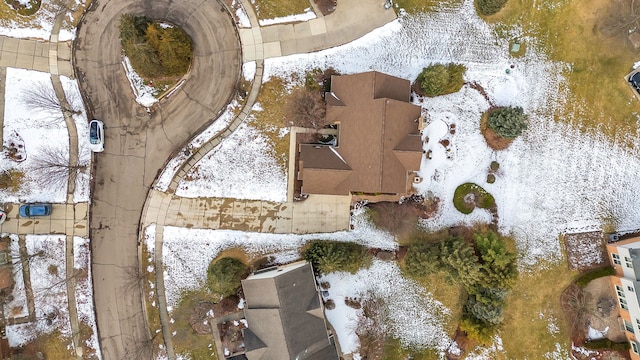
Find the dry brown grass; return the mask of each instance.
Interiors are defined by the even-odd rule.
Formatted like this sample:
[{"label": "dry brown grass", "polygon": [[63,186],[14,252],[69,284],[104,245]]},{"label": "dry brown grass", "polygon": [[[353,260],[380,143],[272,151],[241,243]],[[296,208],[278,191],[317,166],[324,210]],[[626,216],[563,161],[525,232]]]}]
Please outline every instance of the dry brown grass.
[{"label": "dry brown grass", "polygon": [[555,115],[558,120],[580,126],[586,130],[601,131],[610,136],[635,131],[639,104],[623,77],[630,71],[632,64],[637,60],[637,52],[631,49],[626,40],[626,34],[621,34],[611,37],[604,36],[601,31],[604,21],[613,13],[629,10],[624,7],[629,2],[617,0],[574,0],[547,2],[532,0],[510,0],[502,11],[495,15],[485,18],[489,23],[521,26],[525,35],[538,39],[544,51],[554,60],[571,64],[571,68],[565,72],[571,96],[565,107]]},{"label": "dry brown grass", "polygon": [[261,104],[262,111],[253,111],[254,118],[248,123],[270,140],[271,150],[274,156],[278,161],[282,168],[286,173],[288,160],[289,142],[290,135],[281,136],[280,131],[281,128],[288,126],[285,122],[286,99],[289,94],[284,78],[272,77],[270,80],[262,84],[256,102]]},{"label": "dry brown grass", "polygon": [[[546,353],[554,351],[557,342],[565,348],[569,348],[569,327],[564,319],[560,299],[562,292],[571,282],[576,273],[568,270],[565,262],[556,264],[541,264],[527,272],[521,274],[518,281],[510,292],[505,310],[505,319],[500,331],[505,351],[504,359],[542,359]],[[558,326],[557,333],[550,333],[549,328],[550,322]]]},{"label": "dry brown grass", "polygon": [[308,0],[288,0],[284,1],[280,0],[255,0],[253,6],[256,12],[258,19],[269,19],[291,15],[302,14],[306,8],[312,7]]}]

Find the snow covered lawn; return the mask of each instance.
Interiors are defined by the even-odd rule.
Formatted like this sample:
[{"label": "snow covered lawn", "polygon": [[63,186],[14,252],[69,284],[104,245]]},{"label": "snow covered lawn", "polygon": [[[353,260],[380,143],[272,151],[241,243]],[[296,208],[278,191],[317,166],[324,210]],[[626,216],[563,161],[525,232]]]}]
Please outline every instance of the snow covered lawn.
[{"label": "snow covered lawn", "polygon": [[[3,130],[3,141],[5,148],[21,145],[20,153],[24,154],[22,161],[14,161],[5,150],[0,157],[0,170],[15,169],[24,172],[25,176],[17,193],[0,189],[0,195],[4,202],[46,202],[61,203],[66,201],[67,183],[67,175],[55,173],[58,177],[51,179],[53,172],[40,169],[43,162],[58,160],[64,165],[69,153],[69,134],[61,110],[37,108],[25,100],[25,95],[42,90],[47,93],[53,93],[50,73],[11,68],[7,68]],[[74,116],[79,142],[79,162],[87,167],[76,178],[75,202],[89,201],[89,174],[90,152],[88,146],[88,124],[76,81],[60,76],[68,99],[75,109],[82,109],[81,113]]]}]

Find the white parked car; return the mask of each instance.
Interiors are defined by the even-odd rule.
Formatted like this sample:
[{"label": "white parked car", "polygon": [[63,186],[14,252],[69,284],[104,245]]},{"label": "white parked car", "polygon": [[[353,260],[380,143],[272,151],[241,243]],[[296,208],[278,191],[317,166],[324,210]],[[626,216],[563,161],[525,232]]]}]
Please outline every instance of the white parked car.
[{"label": "white parked car", "polygon": [[90,149],[94,152],[100,152],[104,151],[104,125],[102,121],[96,119],[90,120],[89,127]]}]

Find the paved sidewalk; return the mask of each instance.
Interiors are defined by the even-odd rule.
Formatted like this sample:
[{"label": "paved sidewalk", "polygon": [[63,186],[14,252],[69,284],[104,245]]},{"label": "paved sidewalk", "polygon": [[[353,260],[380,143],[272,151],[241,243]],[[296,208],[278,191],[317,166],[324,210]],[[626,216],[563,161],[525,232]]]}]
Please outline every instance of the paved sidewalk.
[{"label": "paved sidewalk", "polygon": [[154,190],[152,190],[149,197],[142,228],[153,223],[168,226],[209,229],[223,229],[244,231],[288,234],[293,233],[299,234],[342,231],[349,229],[351,196],[311,195],[305,201],[280,203],[255,200],[246,200],[227,198],[184,198]]},{"label": "paved sidewalk", "polygon": [[51,42],[42,40],[26,39],[21,39],[4,36],[0,36],[0,67],[10,67],[49,72],[55,75],[64,75],[70,77],[74,76],[73,69],[71,63],[71,41],[57,42],[57,34]]},{"label": "paved sidewalk", "polygon": [[0,225],[0,233],[25,234],[65,234],[78,236],[88,238],[88,203],[66,204],[52,204],[53,210],[51,216],[28,218],[19,218],[18,211],[20,204],[4,204],[4,209],[7,214],[7,219],[4,223]]},{"label": "paved sidewalk", "polygon": [[325,16],[320,13],[317,18],[304,22],[274,25],[259,27],[257,19],[249,0],[243,0],[242,3],[249,17],[252,28],[248,29],[239,29],[243,50],[244,61],[249,61],[322,50],[348,43],[359,38],[375,29],[384,25],[396,19],[396,15],[393,9],[384,9],[384,2],[375,0],[340,0],[335,12]]}]

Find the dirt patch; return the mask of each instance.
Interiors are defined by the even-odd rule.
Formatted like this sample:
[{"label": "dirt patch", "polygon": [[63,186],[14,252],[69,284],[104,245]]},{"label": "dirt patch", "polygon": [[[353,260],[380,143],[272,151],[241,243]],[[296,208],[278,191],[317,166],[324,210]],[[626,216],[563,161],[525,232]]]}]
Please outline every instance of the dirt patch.
[{"label": "dirt patch", "polygon": [[608,258],[606,252],[603,233],[600,231],[593,232],[569,234],[564,236],[564,242],[569,268],[572,270],[585,271],[606,265],[608,264]]},{"label": "dirt patch", "polygon": [[222,344],[224,348],[229,350],[230,354],[234,354],[242,352],[245,350],[244,343],[244,339],[242,334],[242,330],[247,327],[244,320],[231,320],[218,325],[218,329],[220,334]]},{"label": "dirt patch", "polygon": [[415,196],[405,199],[402,203],[396,202],[380,202],[367,204],[371,212],[371,218],[375,225],[390,232],[391,233],[400,237],[406,236],[414,232],[419,218],[427,219],[436,215],[440,208],[440,202],[439,198],[427,199],[421,196]]},{"label": "dirt patch", "polygon": [[592,301],[591,305],[592,309],[590,320],[590,327],[600,331],[609,328],[605,336],[610,340],[618,342],[625,341],[626,337],[624,333],[620,328],[618,321],[619,315],[619,310],[615,296],[608,277],[602,277],[592,281],[583,289],[591,295]]},{"label": "dirt patch", "polygon": [[503,150],[509,147],[513,140],[514,139],[508,139],[498,136],[493,130],[489,128],[488,123],[488,118],[491,108],[482,115],[480,125],[481,133],[482,133],[489,147],[495,150]]}]

